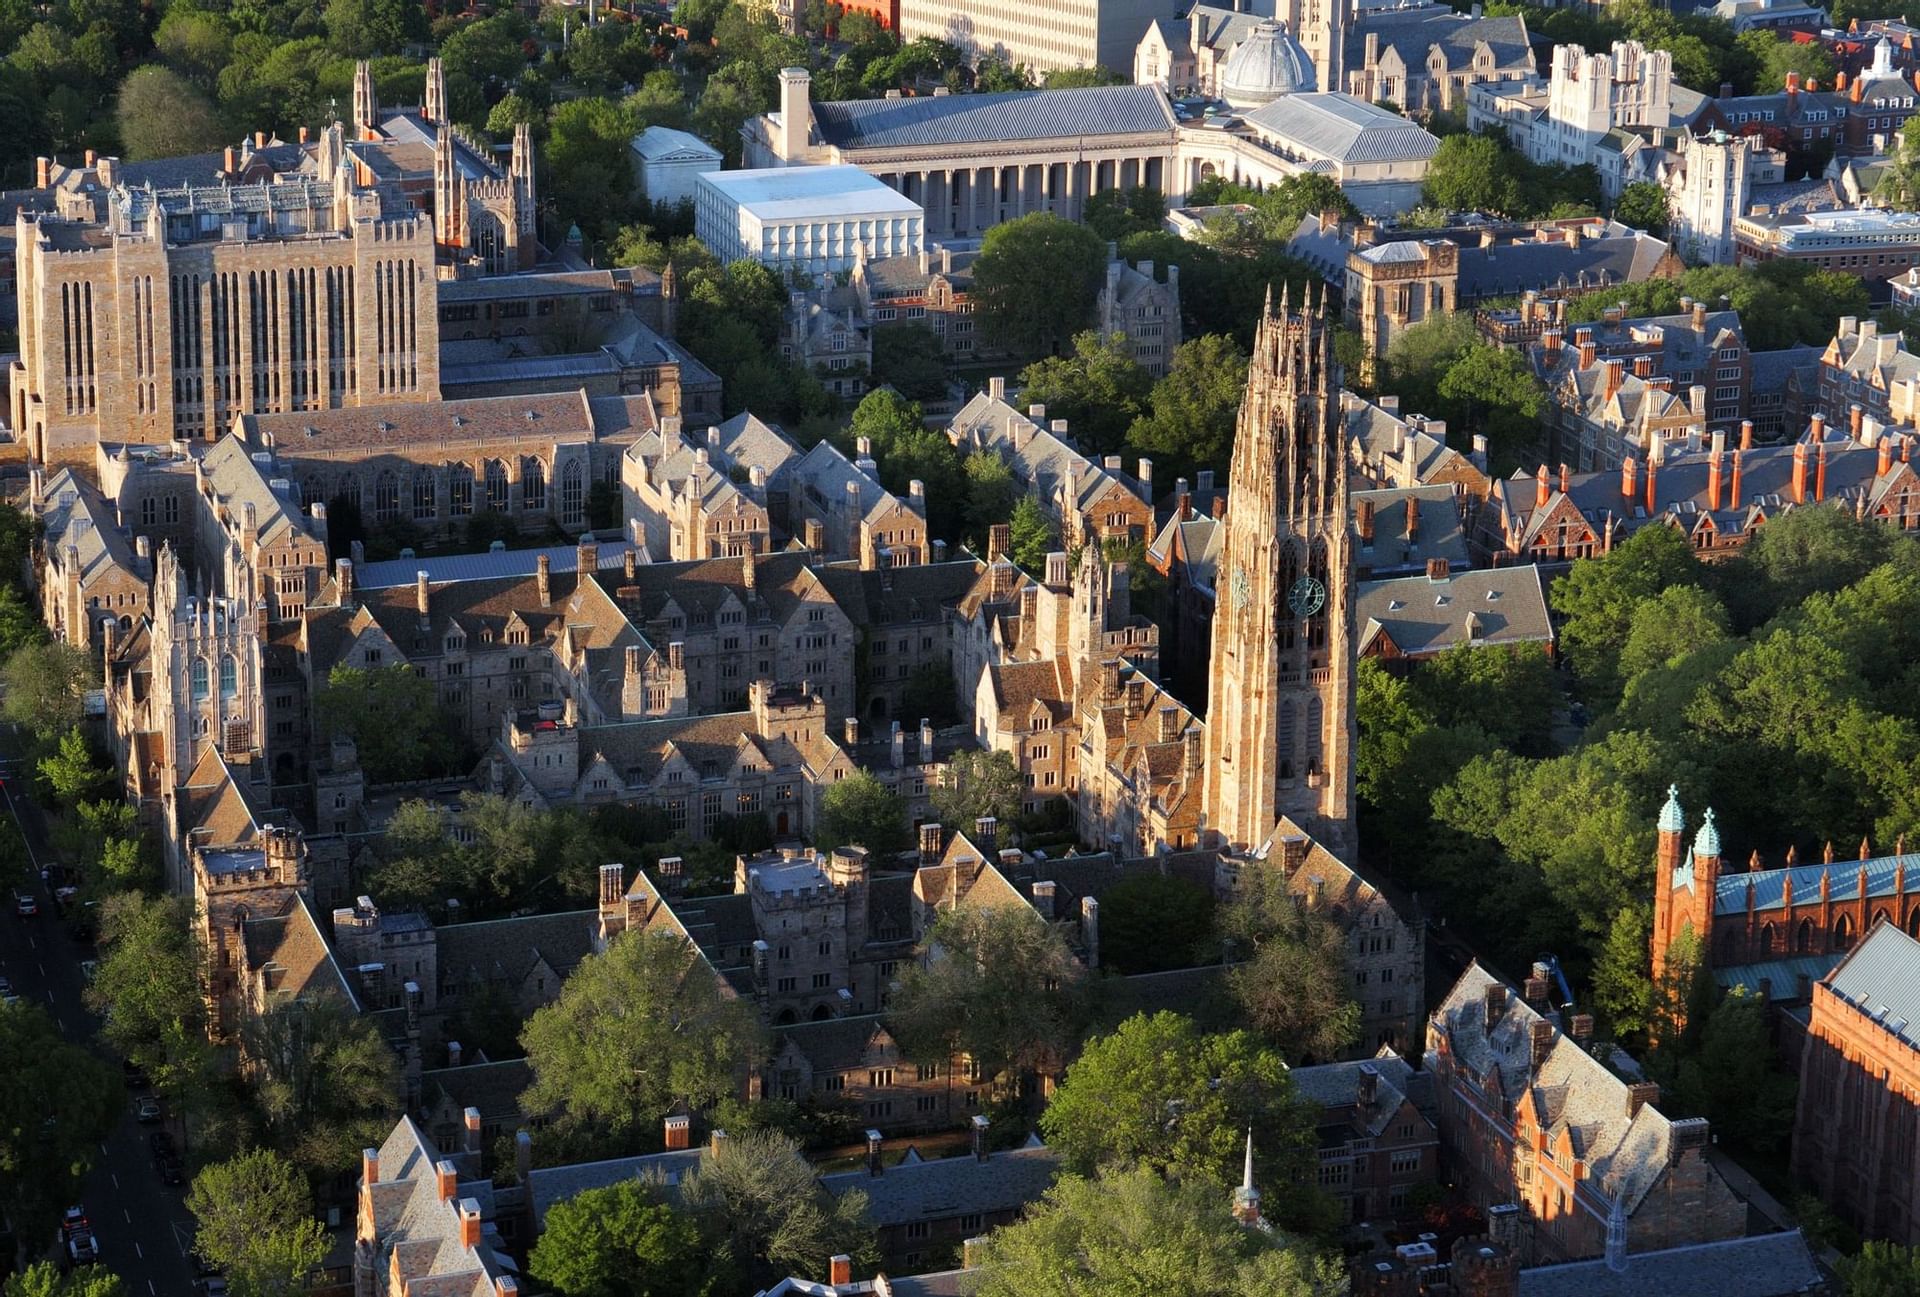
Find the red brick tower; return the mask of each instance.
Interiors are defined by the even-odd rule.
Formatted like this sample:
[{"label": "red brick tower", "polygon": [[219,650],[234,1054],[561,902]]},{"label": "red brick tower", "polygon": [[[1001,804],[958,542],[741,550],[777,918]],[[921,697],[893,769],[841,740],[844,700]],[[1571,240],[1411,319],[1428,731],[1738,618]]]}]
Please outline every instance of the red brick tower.
[{"label": "red brick tower", "polygon": [[1651,944],[1652,975],[1657,982],[1664,970],[1667,949],[1676,933],[1673,890],[1674,879],[1684,862],[1683,836],[1685,823],[1683,810],[1678,799],[1677,785],[1672,785],[1658,821],[1658,842],[1656,856],[1654,909]]}]

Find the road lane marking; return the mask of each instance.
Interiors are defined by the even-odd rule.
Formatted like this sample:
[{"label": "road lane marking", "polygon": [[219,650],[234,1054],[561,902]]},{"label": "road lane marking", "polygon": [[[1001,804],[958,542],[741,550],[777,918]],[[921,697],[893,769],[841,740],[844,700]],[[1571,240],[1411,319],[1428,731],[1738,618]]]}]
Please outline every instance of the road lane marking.
[{"label": "road lane marking", "polygon": [[123,1208],[123,1214],[128,1224],[131,1224],[132,1220],[129,1209]]},{"label": "road lane marking", "polygon": [[154,1297],[157,1297],[157,1291],[151,1278],[147,1282],[150,1294]]},{"label": "road lane marking", "polygon": [[144,1254],[138,1241],[134,1243],[137,1258],[144,1259]]},{"label": "road lane marking", "polygon": [[120,1189],[120,1185],[116,1173],[110,1173],[110,1177],[116,1191]]}]

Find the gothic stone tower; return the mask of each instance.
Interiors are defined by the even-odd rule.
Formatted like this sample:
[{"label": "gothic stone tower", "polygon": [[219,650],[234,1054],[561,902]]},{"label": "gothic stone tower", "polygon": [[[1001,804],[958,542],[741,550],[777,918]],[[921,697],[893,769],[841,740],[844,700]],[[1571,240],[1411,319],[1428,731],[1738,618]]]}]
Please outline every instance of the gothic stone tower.
[{"label": "gothic stone tower", "polygon": [[1332,322],[1320,305],[1292,312],[1284,295],[1277,315],[1269,305],[1258,328],[1235,438],[1218,572],[1210,667],[1210,712],[1207,728],[1205,826],[1220,845],[1249,850],[1266,842],[1281,816],[1289,817],[1337,854],[1353,849],[1353,585],[1348,490],[1339,420],[1339,374],[1333,356]]}]

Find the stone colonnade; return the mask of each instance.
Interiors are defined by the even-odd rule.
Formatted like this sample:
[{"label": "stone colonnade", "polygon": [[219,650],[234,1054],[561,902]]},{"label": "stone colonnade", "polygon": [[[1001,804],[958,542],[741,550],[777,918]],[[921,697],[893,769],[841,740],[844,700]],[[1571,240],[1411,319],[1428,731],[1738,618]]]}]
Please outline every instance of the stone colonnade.
[{"label": "stone colonnade", "polygon": [[916,168],[892,165],[868,166],[871,173],[925,209],[925,235],[930,240],[979,237],[994,224],[1044,210],[1069,220],[1080,220],[1086,198],[1102,191],[1147,186],[1167,192],[1168,181],[1175,175],[1174,158],[1167,152],[1145,152],[1130,155],[1094,158],[1058,156],[1004,165]]}]

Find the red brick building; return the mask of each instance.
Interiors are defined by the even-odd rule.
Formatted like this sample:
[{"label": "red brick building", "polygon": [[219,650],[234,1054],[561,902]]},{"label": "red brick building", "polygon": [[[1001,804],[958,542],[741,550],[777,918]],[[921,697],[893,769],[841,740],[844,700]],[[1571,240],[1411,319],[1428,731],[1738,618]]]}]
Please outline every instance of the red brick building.
[{"label": "red brick building", "polygon": [[1431,1098],[1429,1079],[1396,1054],[1384,1051],[1371,1059],[1297,1068],[1290,1073],[1300,1098],[1319,1107],[1317,1184],[1345,1207],[1345,1218],[1353,1222],[1390,1220],[1407,1214],[1414,1188],[1439,1181],[1438,1133],[1421,1106]]},{"label": "red brick building", "polygon": [[1916,1199],[1920,1115],[1920,942],[1888,922],[1881,922],[1813,988],[1807,1042],[1801,1054],[1801,1082],[1792,1149],[1793,1172],[1813,1185],[1824,1202],[1864,1236],[1909,1246],[1920,1242],[1920,1199]]},{"label": "red brick building", "polygon": [[[1618,1076],[1562,1031],[1557,1018],[1531,1005],[1476,963],[1469,967],[1430,1018],[1426,1062],[1436,1092],[1441,1146],[1451,1180],[1482,1211],[1520,1209],[1506,1231],[1517,1254],[1529,1265],[1598,1256],[1607,1250],[1610,1230],[1631,1254],[1741,1237],[1747,1210],[1707,1158],[1711,1130],[1704,1118],[1670,1119],[1658,1110],[1659,1085]],[[1546,981],[1528,984],[1544,1007]]]},{"label": "red brick building", "polygon": [[[1800,865],[1790,849],[1783,868],[1727,868],[1721,859],[1719,836],[1709,810],[1688,851],[1684,845],[1685,818],[1674,789],[1659,818],[1652,949],[1654,976],[1665,970],[1671,945],[1689,930],[1700,939],[1702,956],[1721,982],[1744,981],[1774,998],[1798,998],[1793,988],[1765,983],[1770,962],[1840,957],[1852,949],[1875,924],[1885,920],[1909,934],[1920,935],[1920,870],[1909,871],[1905,854],[1876,857],[1863,839],[1856,860],[1835,860],[1830,844],[1822,862]],[[1733,970],[1761,966],[1748,976]]]}]

